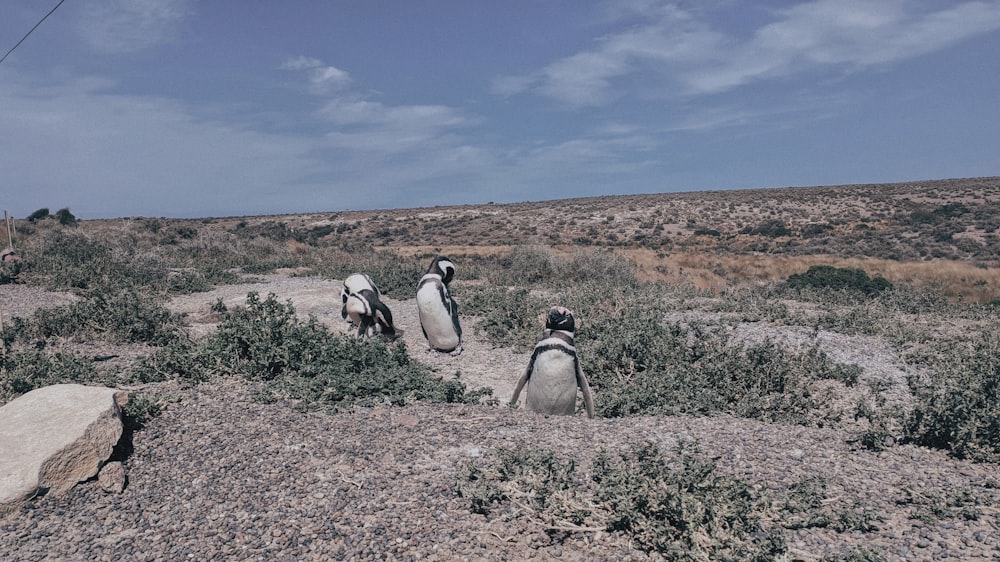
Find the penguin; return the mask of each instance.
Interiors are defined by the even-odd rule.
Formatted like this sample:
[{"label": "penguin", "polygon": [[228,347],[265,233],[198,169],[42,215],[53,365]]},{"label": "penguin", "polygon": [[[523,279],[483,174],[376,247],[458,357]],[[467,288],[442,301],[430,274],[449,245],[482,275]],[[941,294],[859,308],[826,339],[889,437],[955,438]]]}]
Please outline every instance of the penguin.
[{"label": "penguin", "polygon": [[378,334],[391,341],[397,338],[398,334],[393,324],[391,312],[387,306],[379,299],[375,291],[368,289],[362,289],[356,293],[348,295],[344,304],[344,312],[350,323],[358,326],[358,337],[366,336],[371,337]]},{"label": "penguin", "polygon": [[367,274],[359,273],[353,273],[344,280],[341,296],[342,296],[342,318],[348,321],[348,324],[357,324],[349,318],[347,307],[349,296],[358,294],[363,290],[368,290],[372,292],[376,298],[381,298],[381,293]]},{"label": "penguin", "polygon": [[448,285],[455,275],[455,266],[451,260],[439,255],[431,263],[426,273],[419,281],[416,295],[419,319],[423,333],[431,351],[447,352],[454,356],[460,355],[462,349],[461,341],[462,331],[458,316],[458,305],[449,294]]},{"label": "penguin", "polygon": [[542,414],[557,415],[571,415],[575,414],[577,387],[582,391],[586,411],[589,418],[593,418],[596,413],[588,381],[581,367],[574,345],[575,320],[572,312],[563,307],[555,306],[548,311],[544,336],[535,346],[526,370],[518,382],[510,402],[511,407],[516,405],[522,388],[527,384],[526,409]]}]

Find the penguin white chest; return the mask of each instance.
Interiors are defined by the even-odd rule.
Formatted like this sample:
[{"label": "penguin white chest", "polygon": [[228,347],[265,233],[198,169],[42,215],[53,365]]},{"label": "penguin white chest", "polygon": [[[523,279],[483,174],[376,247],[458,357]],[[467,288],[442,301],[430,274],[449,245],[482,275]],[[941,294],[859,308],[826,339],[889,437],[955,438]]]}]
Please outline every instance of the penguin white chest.
[{"label": "penguin white chest", "polygon": [[359,296],[355,295],[350,295],[346,301],[344,307],[348,319],[356,325],[360,325],[362,317],[371,315],[371,309],[367,302]]},{"label": "penguin white chest", "polygon": [[529,410],[540,413],[555,415],[573,415],[576,407],[577,383],[577,369],[575,357],[559,349],[540,352],[535,360],[527,387],[526,405]]},{"label": "penguin white chest", "polygon": [[446,288],[442,285],[434,283],[423,283],[417,293],[417,303],[419,320],[429,343],[434,349],[449,351],[456,348],[460,342],[460,336],[454,324],[451,301]]}]

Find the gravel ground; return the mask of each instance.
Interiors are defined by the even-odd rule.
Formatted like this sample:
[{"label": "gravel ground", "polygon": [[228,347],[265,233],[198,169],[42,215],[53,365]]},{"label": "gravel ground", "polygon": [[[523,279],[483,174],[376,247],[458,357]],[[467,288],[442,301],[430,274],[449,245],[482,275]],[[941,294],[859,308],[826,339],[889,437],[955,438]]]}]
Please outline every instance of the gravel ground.
[{"label": "gravel ground", "polygon": [[[697,440],[703,453],[716,458],[720,470],[741,478],[774,498],[806,477],[821,476],[828,482],[826,508],[836,513],[852,508],[877,515],[876,530],[839,532],[822,528],[785,531],[790,560],[811,560],[858,545],[875,550],[890,560],[1000,560],[999,488],[997,466],[957,461],[938,451],[900,445],[878,453],[852,447],[848,431],[768,424],[727,417],[659,417],[600,419],[547,417],[501,407],[468,405],[362,409],[334,416],[300,412],[285,404],[254,403],[252,389],[238,381],[184,388],[168,383],[147,389],[177,399],[132,438],[133,452],[125,461],[129,484],[122,494],[107,494],[94,481],[79,485],[64,495],[39,497],[0,520],[0,560],[644,560],[657,558],[633,549],[622,535],[589,531],[550,536],[540,524],[509,509],[487,517],[470,513],[467,502],[452,491],[457,469],[496,448],[529,444],[574,457],[583,468],[597,449],[619,450],[650,439],[668,450],[680,440]],[[387,299],[412,354],[448,377],[458,370],[468,387],[491,386],[505,402],[528,355],[493,349],[475,338],[469,325],[464,352],[458,357],[426,353],[411,301]],[[231,305],[252,290],[294,300],[296,309],[340,329],[339,283],[317,279],[271,276],[258,284],[228,287],[175,300],[171,307],[188,313],[194,332],[208,333],[213,319],[207,307],[219,297]],[[954,514],[918,519],[938,499],[961,492],[978,502],[979,518],[967,519]],[[861,366],[880,378],[894,372],[891,353],[883,347]],[[827,336],[823,345],[844,346]],[[865,342],[851,341],[843,353]]]}]

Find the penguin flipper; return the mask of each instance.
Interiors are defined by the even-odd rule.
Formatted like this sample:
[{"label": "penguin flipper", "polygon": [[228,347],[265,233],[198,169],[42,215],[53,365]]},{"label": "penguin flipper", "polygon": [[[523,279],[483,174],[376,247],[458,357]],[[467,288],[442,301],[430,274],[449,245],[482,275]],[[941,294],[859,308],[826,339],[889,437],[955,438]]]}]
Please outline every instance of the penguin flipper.
[{"label": "penguin flipper", "polygon": [[578,362],[577,363],[576,369],[577,371],[577,383],[583,395],[584,403],[587,412],[588,418],[595,418],[595,407],[589,383]]},{"label": "penguin flipper", "polygon": [[530,377],[531,371],[531,365],[529,365],[519,380],[516,386],[511,399],[508,405],[512,408],[516,407],[519,397],[520,392],[528,381]]},{"label": "penguin flipper", "polygon": [[451,312],[452,322],[457,336],[460,340],[462,336],[462,329],[460,323],[458,309],[458,304],[453,300],[455,299],[450,299],[451,307]]}]

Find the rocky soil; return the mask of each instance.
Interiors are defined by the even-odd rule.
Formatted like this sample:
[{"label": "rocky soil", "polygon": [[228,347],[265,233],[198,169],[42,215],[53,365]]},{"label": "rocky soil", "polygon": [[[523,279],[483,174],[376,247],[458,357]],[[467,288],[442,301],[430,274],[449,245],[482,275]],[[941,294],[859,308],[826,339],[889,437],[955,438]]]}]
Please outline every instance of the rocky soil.
[{"label": "rocky soil", "polygon": [[[789,560],[814,560],[861,545],[891,560],[1000,560],[1000,476],[995,465],[957,461],[938,451],[900,445],[878,453],[855,447],[848,431],[768,424],[727,417],[659,417],[600,419],[546,417],[501,406],[475,405],[361,409],[338,415],[300,412],[289,405],[255,403],[251,386],[230,381],[185,389],[170,382],[138,391],[159,393],[174,399],[161,415],[133,435],[126,463],[128,485],[122,494],[107,494],[94,482],[83,483],[64,495],[39,497],[0,520],[0,560],[644,560],[657,558],[635,549],[623,535],[599,531],[555,532],[532,516],[512,508],[487,516],[472,514],[454,490],[455,471],[498,448],[530,443],[576,459],[585,468],[596,450],[620,450],[649,439],[669,451],[679,440],[697,440],[704,454],[717,458],[719,469],[751,483],[757,489],[776,498],[792,484],[817,475],[828,481],[826,510],[870,516],[874,529],[837,532],[828,527],[785,531]],[[493,348],[475,335],[473,319],[467,319],[464,351],[459,357],[427,353],[410,295],[389,295],[387,300],[411,354],[448,378],[457,372],[468,387],[490,386],[501,403],[507,401],[528,354]],[[173,300],[170,308],[187,314],[194,335],[209,333],[214,319],[209,307],[219,299],[235,305],[251,290],[292,300],[297,310],[342,331],[338,281],[275,274],[253,284],[226,287]],[[899,361],[888,346],[863,338],[824,334],[818,341],[840,362],[855,358],[868,377],[901,380]],[[3,286],[4,314],[26,314],[44,303],[61,304],[66,297],[23,287]],[[759,336],[758,330],[785,330],[788,342],[800,337],[795,328],[741,326],[748,340]],[[979,516],[963,517],[953,499],[961,497]]]}]

